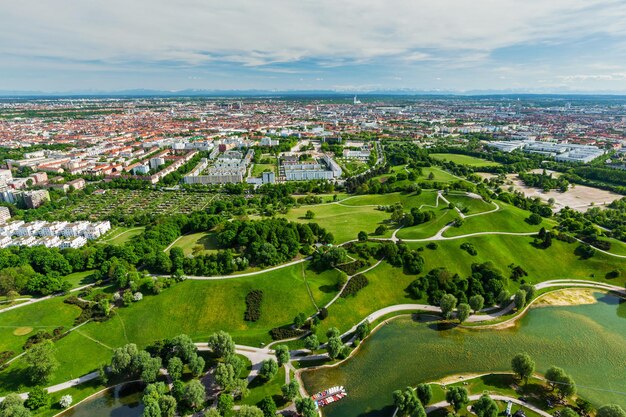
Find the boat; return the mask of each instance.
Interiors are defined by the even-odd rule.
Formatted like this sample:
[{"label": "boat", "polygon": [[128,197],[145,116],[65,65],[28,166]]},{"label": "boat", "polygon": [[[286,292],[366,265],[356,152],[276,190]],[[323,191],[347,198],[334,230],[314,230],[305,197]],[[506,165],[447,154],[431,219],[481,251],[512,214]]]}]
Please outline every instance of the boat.
[{"label": "boat", "polygon": [[315,403],[317,407],[323,407],[334,402],[338,401],[347,396],[347,392],[343,386],[336,386],[314,394],[311,398]]},{"label": "boat", "polygon": [[321,399],[326,397],[340,392],[345,391],[343,386],[335,386],[322,391],[315,394],[311,397],[311,399],[316,400]]},{"label": "boat", "polygon": [[339,393],[328,396],[322,399],[317,402],[318,407],[323,407],[330,404],[340,400],[346,397],[347,393],[344,391]]}]

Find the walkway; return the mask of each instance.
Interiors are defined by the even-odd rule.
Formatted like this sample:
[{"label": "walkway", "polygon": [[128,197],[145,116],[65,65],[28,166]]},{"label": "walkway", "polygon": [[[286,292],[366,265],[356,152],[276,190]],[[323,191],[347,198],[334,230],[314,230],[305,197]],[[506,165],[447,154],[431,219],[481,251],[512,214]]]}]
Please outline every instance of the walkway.
[{"label": "walkway", "polygon": [[[515,398],[501,395],[494,394],[489,396],[494,400],[507,402],[510,401],[513,403],[523,406],[540,415],[544,417],[552,417],[552,415],[544,411],[533,405]],[[425,408],[426,412],[429,413],[439,408],[446,407],[450,405],[447,401],[440,401],[442,402],[435,403]],[[476,401],[483,395],[481,394],[469,395],[469,401]],[[394,416],[396,416],[397,410],[394,412]]]},{"label": "walkway", "polygon": [[[68,295],[65,293],[58,293],[54,294],[39,298],[32,298],[25,302],[9,307],[0,310],[0,314],[5,312],[37,303],[43,301],[59,296]],[[69,293],[78,292],[84,289],[95,285],[95,283],[89,284],[74,288],[68,291]]]}]

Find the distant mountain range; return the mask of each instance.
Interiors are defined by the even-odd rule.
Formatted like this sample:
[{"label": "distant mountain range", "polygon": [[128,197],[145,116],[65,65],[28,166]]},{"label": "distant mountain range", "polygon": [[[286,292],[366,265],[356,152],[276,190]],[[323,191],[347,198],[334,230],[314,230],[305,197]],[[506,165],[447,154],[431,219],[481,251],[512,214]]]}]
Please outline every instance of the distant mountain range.
[{"label": "distant mountain range", "polygon": [[448,96],[467,97],[475,96],[530,97],[542,96],[567,97],[583,96],[588,97],[599,97],[626,98],[626,91],[620,92],[596,91],[598,92],[576,91],[552,92],[548,91],[510,90],[477,90],[465,91],[397,89],[391,90],[349,91],[325,90],[221,90],[195,89],[171,90],[134,89],[128,90],[109,91],[91,90],[63,91],[44,91],[0,90],[0,98],[38,98],[91,97],[112,98],[135,97],[223,97],[227,98],[242,97],[336,97],[369,96],[435,96],[444,97]]}]

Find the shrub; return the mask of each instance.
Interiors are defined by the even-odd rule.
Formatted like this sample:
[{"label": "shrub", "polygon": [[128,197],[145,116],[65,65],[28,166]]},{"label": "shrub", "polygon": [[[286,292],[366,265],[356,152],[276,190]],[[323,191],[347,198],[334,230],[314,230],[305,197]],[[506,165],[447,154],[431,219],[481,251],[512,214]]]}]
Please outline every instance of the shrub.
[{"label": "shrub", "polygon": [[303,330],[296,329],[289,327],[278,327],[270,330],[270,335],[273,340],[281,340],[300,336],[305,333]]},{"label": "shrub", "polygon": [[319,310],[318,317],[322,320],[326,319],[328,316],[328,312],[327,308],[324,307]]},{"label": "shrub", "polygon": [[360,290],[369,284],[369,282],[366,276],[362,274],[358,274],[350,279],[342,292],[340,296],[343,298],[350,296],[355,296],[358,292]]},{"label": "shrub", "polygon": [[73,400],[73,399],[71,395],[65,395],[63,396],[62,396],[59,402],[59,404],[61,407],[62,408],[67,408],[72,404]]},{"label": "shrub", "polygon": [[464,250],[469,254],[473,256],[475,256],[477,255],[477,251],[473,245],[474,244],[468,243],[467,242],[462,244],[461,244],[460,248],[463,250]]},{"label": "shrub", "polygon": [[364,267],[369,265],[369,263],[361,259],[357,259],[356,261],[344,264],[338,265],[337,264],[337,268],[344,272],[348,275],[352,275],[356,274],[358,270],[362,269]]},{"label": "shrub", "polygon": [[135,302],[140,301],[143,299],[143,294],[141,292],[137,292],[133,294],[133,299]]},{"label": "shrub", "polygon": [[426,247],[431,250],[436,250],[438,248],[438,244],[435,242],[431,242],[427,244]]},{"label": "shrub", "polygon": [[621,276],[621,274],[620,270],[615,269],[606,273],[606,278],[609,279],[613,279],[617,278]]},{"label": "shrub", "polygon": [[263,296],[263,291],[259,290],[251,290],[246,296],[245,303],[246,301],[246,310],[244,314],[244,320],[247,321],[255,322],[259,320],[261,315],[261,307]]}]

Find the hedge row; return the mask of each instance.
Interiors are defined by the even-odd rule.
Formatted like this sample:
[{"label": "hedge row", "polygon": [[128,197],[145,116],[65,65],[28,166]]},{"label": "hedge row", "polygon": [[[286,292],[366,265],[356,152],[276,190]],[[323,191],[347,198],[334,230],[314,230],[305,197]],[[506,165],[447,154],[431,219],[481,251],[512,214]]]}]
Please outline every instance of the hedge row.
[{"label": "hedge row", "polygon": [[355,296],[358,292],[360,290],[369,284],[369,282],[366,276],[362,274],[358,274],[350,279],[342,292],[340,296],[343,298],[350,296]]},{"label": "hedge row", "polygon": [[344,272],[348,275],[352,275],[356,274],[359,270],[366,266],[369,266],[369,264],[366,260],[358,259],[353,262],[340,265],[337,265],[337,268]]},{"label": "hedge row", "polygon": [[259,290],[251,290],[246,296],[245,303],[246,301],[246,310],[244,314],[244,320],[247,321],[255,322],[259,320],[261,315],[261,306],[263,298],[263,291]]}]

